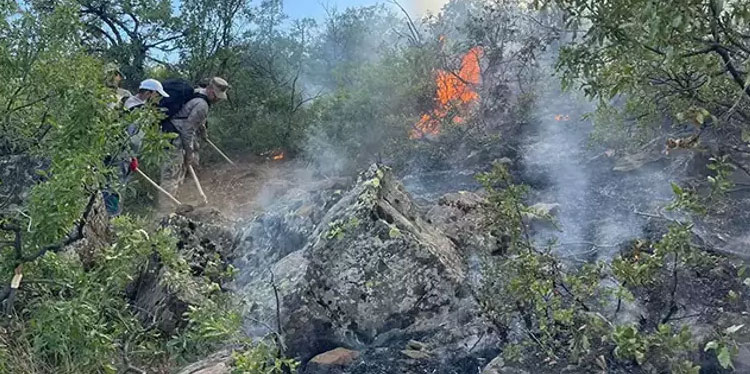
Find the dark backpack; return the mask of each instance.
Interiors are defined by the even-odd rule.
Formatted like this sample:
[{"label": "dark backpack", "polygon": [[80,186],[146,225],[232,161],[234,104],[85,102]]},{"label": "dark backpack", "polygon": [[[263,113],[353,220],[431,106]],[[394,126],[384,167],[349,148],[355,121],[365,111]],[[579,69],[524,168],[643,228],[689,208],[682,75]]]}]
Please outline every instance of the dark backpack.
[{"label": "dark backpack", "polygon": [[162,83],[164,89],[169,96],[161,99],[159,106],[163,110],[167,117],[161,123],[162,132],[169,132],[178,133],[178,131],[171,121],[182,108],[185,104],[194,98],[201,98],[209,102],[205,95],[196,93],[194,87],[187,81],[180,79],[169,79]]}]

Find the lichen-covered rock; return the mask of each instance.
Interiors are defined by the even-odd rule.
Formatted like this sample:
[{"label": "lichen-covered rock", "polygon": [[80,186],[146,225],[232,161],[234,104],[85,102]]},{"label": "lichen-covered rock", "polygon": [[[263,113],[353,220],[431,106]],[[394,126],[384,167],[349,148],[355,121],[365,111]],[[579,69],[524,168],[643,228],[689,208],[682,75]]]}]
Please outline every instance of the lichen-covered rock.
[{"label": "lichen-covered rock", "polygon": [[[240,268],[240,272],[255,271],[257,276],[237,284],[254,304],[248,312],[248,332],[267,333],[277,325],[277,314],[281,319],[282,331],[290,352],[305,361],[320,353],[342,345],[363,351],[363,364],[356,365],[345,372],[392,372],[411,372],[409,367],[433,368],[439,372],[449,372],[459,362],[477,364],[476,358],[494,349],[495,338],[479,315],[479,308],[466,284],[467,267],[463,258],[452,241],[440,230],[422,219],[401,184],[394,180],[388,169],[374,166],[363,174],[359,182],[331,207],[299,246],[286,248],[294,251],[263,269]],[[419,360],[403,355],[408,342],[415,339],[435,348]],[[256,253],[258,249],[245,247],[246,241],[240,251]]]},{"label": "lichen-covered rock", "polygon": [[94,197],[94,202],[82,230],[83,236],[81,240],[77,241],[66,249],[66,253],[76,256],[83,266],[88,269],[95,264],[98,259],[101,249],[110,245],[114,242],[114,231],[110,221],[110,217],[107,212],[100,194]]},{"label": "lichen-covered rock", "polygon": [[[168,286],[169,269],[164,266],[160,258],[155,253],[146,267],[128,288],[126,292],[135,313],[145,326],[158,328],[166,334],[172,334],[186,323],[184,315],[190,305],[201,301],[197,291],[198,285],[194,287],[181,287],[179,294]],[[231,227],[225,226],[230,222],[220,217],[210,222],[200,222],[181,215],[171,215],[163,224],[172,230],[178,238],[177,245],[179,253],[186,259],[194,276],[205,276],[219,284],[226,282],[223,275],[230,261],[236,242],[235,233]],[[189,279],[185,281],[195,281],[195,279]]]},{"label": "lichen-covered rock", "polygon": [[370,343],[387,330],[403,328],[414,324],[422,313],[439,313],[451,304],[451,298],[459,292],[459,285],[465,273],[463,262],[450,240],[421,219],[403,188],[382,169],[373,168],[364,175],[363,180],[330,210],[316,230],[314,241],[306,254],[310,262],[306,278],[309,285],[309,300],[317,304],[334,324],[334,330],[337,338],[354,343]]},{"label": "lichen-covered rock", "polygon": [[425,217],[428,223],[436,226],[450,239],[454,242],[463,253],[478,250],[492,251],[496,246],[496,239],[490,236],[486,230],[482,230],[483,226],[486,203],[485,199],[478,194],[466,191],[461,191],[454,193],[450,193],[439,198],[438,203],[429,210]]},{"label": "lichen-covered rock", "polygon": [[[184,215],[172,215],[165,221],[165,226],[172,230],[178,238],[177,247],[178,251],[189,263],[195,275],[207,275],[215,282],[220,283],[226,280],[217,278],[214,270],[224,270],[233,259],[233,252],[237,244],[237,235],[232,222],[222,216],[220,212],[212,209],[203,209]],[[218,265],[219,269],[214,268]]]}]

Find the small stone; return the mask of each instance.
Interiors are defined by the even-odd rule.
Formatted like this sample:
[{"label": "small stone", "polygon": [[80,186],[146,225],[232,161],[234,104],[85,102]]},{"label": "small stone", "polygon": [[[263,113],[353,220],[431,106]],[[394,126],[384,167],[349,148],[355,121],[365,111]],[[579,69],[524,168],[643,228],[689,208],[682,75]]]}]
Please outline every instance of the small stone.
[{"label": "small stone", "polygon": [[407,349],[402,351],[401,352],[401,353],[410,358],[417,360],[430,358],[430,354],[426,352],[411,349]]},{"label": "small stone", "polygon": [[340,347],[333,350],[315,356],[310,362],[322,366],[347,366],[353,363],[358,358],[360,354],[359,352]]}]

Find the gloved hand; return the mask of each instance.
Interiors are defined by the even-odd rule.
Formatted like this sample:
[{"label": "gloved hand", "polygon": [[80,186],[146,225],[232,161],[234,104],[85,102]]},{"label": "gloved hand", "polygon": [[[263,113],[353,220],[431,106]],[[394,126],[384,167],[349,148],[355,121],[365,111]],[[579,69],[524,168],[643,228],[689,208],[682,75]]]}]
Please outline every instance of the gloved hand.
[{"label": "gloved hand", "polygon": [[136,157],[132,157],[128,167],[130,172],[134,172],[137,168],[138,170],[139,164],[138,160]]},{"label": "gloved hand", "polygon": [[200,126],[199,126],[197,130],[197,134],[200,138],[205,140],[207,137],[207,123],[205,123]]},{"label": "gloved hand", "polygon": [[197,167],[198,167],[198,158],[196,153],[195,152],[185,153],[185,161],[184,159],[185,164],[190,166]]}]

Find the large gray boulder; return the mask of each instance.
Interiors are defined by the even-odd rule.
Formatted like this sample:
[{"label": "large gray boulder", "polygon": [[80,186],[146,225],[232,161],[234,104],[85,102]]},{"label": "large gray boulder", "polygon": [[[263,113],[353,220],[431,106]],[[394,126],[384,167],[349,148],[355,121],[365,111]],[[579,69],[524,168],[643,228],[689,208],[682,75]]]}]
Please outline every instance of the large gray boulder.
[{"label": "large gray boulder", "polygon": [[[247,316],[247,329],[250,334],[261,335],[280,329],[290,353],[305,361],[316,355],[338,347],[344,347],[362,352],[359,363],[343,369],[348,373],[433,372],[455,372],[459,365],[476,366],[483,356],[494,350],[495,337],[479,314],[479,308],[466,283],[467,269],[464,258],[450,239],[440,230],[423,220],[402,185],[395,180],[387,168],[373,166],[315,223],[312,231],[297,248],[278,245],[286,255],[277,261],[263,262],[263,268],[246,269],[240,263],[240,273],[254,273],[235,286],[251,303]],[[293,219],[284,221],[273,230],[297,232],[305,225]],[[260,254],[257,247],[243,247],[256,239],[244,241],[238,252]],[[415,353],[407,346],[415,340],[427,348]],[[272,216],[284,215],[283,209],[274,209]],[[266,252],[272,260],[281,254]],[[267,216],[258,218],[255,223],[266,222]]]}]

